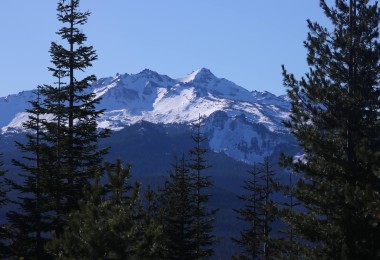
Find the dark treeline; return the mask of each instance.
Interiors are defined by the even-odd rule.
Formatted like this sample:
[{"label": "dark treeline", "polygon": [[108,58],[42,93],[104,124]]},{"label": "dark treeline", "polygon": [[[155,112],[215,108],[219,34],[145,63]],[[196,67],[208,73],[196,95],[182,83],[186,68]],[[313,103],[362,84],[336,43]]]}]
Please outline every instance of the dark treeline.
[{"label": "dark treeline", "polygon": [[[12,205],[0,227],[0,258],[20,259],[208,259],[213,257],[218,238],[213,227],[219,211],[210,206],[212,179],[208,172],[206,136],[202,133],[202,117],[193,124],[193,148],[174,159],[162,187],[146,187],[139,182],[131,183],[131,165],[124,165],[119,158],[112,162],[102,162],[107,150],[98,147],[98,141],[108,136],[110,131],[97,129],[97,120],[104,111],[95,109],[99,101],[87,89],[97,78],[93,75],[77,79],[98,58],[93,47],[84,45],[87,39],[80,27],[87,22],[90,12],[80,12],[79,0],[59,0],[57,10],[57,18],[64,26],[56,32],[62,39],[62,44],[52,43],[49,51],[53,66],[49,69],[56,80],[55,85],[42,85],[37,87],[34,100],[30,100],[29,119],[24,123],[26,142],[15,143],[23,157],[12,160],[19,172],[0,171],[0,208]],[[278,162],[263,158],[263,162],[253,162],[239,197],[243,206],[236,209],[237,220],[247,224],[238,236],[230,239],[242,249],[234,255],[233,259],[380,259],[380,59],[379,32],[380,12],[377,2],[366,0],[336,0],[333,8],[321,0],[320,5],[332,25],[329,29],[315,22],[308,21],[309,33],[305,42],[309,72],[299,80],[283,68],[283,78],[291,103],[290,117],[284,124],[297,139],[304,154],[296,156],[284,153],[278,160],[287,175],[282,179],[272,168]],[[17,196],[6,196],[11,189]]]}]

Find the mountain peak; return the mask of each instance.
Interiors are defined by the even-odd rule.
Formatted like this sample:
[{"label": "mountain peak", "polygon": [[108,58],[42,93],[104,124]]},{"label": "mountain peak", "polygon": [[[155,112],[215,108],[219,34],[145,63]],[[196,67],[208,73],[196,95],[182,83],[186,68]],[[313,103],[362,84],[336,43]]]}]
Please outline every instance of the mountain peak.
[{"label": "mountain peak", "polygon": [[196,70],[184,77],[177,79],[180,82],[184,83],[188,83],[196,80],[197,81],[205,81],[214,77],[216,76],[208,69],[206,68],[199,68]]},{"label": "mountain peak", "polygon": [[138,73],[133,75],[134,78],[141,78],[149,80],[153,80],[153,81],[161,83],[164,82],[173,82],[174,80],[166,75],[162,75],[156,72],[149,69],[145,69]]},{"label": "mountain peak", "polygon": [[147,77],[149,78],[150,77],[156,77],[160,75],[156,72],[149,69],[145,69],[143,70],[137,74],[136,75]]}]

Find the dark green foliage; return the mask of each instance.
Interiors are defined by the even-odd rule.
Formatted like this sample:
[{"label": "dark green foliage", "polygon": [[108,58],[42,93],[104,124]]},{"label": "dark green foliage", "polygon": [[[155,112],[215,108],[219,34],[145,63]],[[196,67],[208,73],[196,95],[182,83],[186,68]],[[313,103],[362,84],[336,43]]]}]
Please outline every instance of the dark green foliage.
[{"label": "dark green foliage", "polygon": [[182,259],[187,260],[194,259],[195,246],[194,239],[194,233],[192,227],[194,220],[193,214],[195,205],[194,196],[194,187],[183,155],[181,160],[176,162],[169,173],[170,178],[165,184],[164,188],[161,192],[160,199],[164,212],[164,232],[166,237],[167,257],[169,259]]},{"label": "dark green foliage", "polygon": [[137,243],[135,259],[150,259],[154,260],[159,259],[166,259],[170,258],[170,254],[167,249],[167,241],[165,237],[164,230],[164,226],[163,222],[164,216],[163,208],[160,207],[156,198],[155,192],[148,186],[144,194],[146,206],[141,215],[141,219],[139,221],[139,234],[140,235],[136,236]]},{"label": "dark green foliage", "polygon": [[201,133],[202,122],[200,117],[197,122],[193,125],[195,129],[195,134],[191,137],[196,145],[189,151],[190,155],[189,162],[187,166],[190,171],[192,182],[194,186],[194,199],[195,205],[193,214],[194,220],[191,226],[191,231],[194,235],[195,251],[194,259],[202,259],[210,257],[214,254],[212,246],[216,243],[216,238],[213,232],[213,224],[215,220],[215,215],[218,210],[213,209],[209,209],[207,204],[211,195],[209,192],[212,185],[211,176],[205,175],[204,171],[210,167],[207,163],[205,156],[207,149],[203,147],[203,143],[208,139]]},{"label": "dark green foliage", "polygon": [[295,194],[296,198],[305,205],[305,210],[289,219],[293,230],[301,237],[313,243],[313,256],[328,259],[380,259],[380,227],[379,222],[380,202],[380,182],[379,178],[380,160],[380,101],[379,79],[380,65],[380,47],[378,41],[380,12],[377,4],[366,0],[335,1],[335,7],[331,8],[326,5],[325,1],[321,0],[321,6],[332,23],[332,30],[327,29],[317,23],[308,22],[310,32],[305,43],[308,52],[307,59],[310,70],[299,82],[295,77],[284,70],[284,83],[287,88],[292,105],[290,120],[285,124],[296,137],[304,151],[303,160],[289,160],[288,165],[297,173],[302,173]]},{"label": "dark green foliage", "polygon": [[106,189],[100,182],[98,176],[83,200],[79,204],[79,210],[73,212],[61,236],[54,236],[45,249],[56,258],[69,259],[134,259],[138,246],[141,231],[142,207],[139,200],[139,195],[140,187],[136,184],[133,188],[127,183],[130,176],[130,166],[123,168],[121,161],[117,159],[115,167],[108,164],[106,167],[109,180],[107,187],[111,192],[108,196],[104,196]]},{"label": "dark green foliage", "polygon": [[235,211],[240,215],[238,218],[248,224],[248,228],[240,233],[240,238],[233,238],[233,241],[242,247],[245,251],[236,256],[237,259],[273,259],[277,253],[277,249],[274,244],[275,241],[272,236],[272,225],[275,220],[278,219],[278,203],[273,201],[272,197],[278,190],[278,184],[275,179],[275,174],[272,169],[269,159],[265,158],[263,164],[259,168],[255,163],[252,171],[249,172],[250,176],[250,179],[246,180],[243,188],[247,193],[239,197],[245,204],[244,208]]},{"label": "dark green foliage", "polygon": [[29,259],[39,259],[47,257],[43,249],[44,244],[47,240],[46,233],[51,225],[51,222],[47,213],[49,210],[49,198],[44,191],[48,184],[47,169],[52,169],[49,159],[49,155],[46,151],[46,147],[43,141],[43,125],[41,117],[42,113],[40,103],[40,96],[39,87],[36,94],[37,100],[31,102],[32,108],[26,111],[30,113],[28,122],[24,123],[24,127],[29,131],[26,135],[28,140],[27,144],[15,143],[24,154],[23,160],[14,160],[13,163],[20,168],[22,172],[18,175],[24,179],[22,185],[9,179],[6,180],[12,190],[18,191],[18,198],[13,202],[18,208],[7,213],[7,218],[11,228],[10,233],[12,236],[9,248],[13,256],[26,257]]},{"label": "dark green foliage", "polygon": [[[288,183],[281,186],[281,191],[283,195],[286,200],[278,206],[279,212],[279,216],[283,222],[287,226],[278,232],[282,235],[273,241],[274,243],[276,253],[276,257],[283,259],[295,259],[300,258],[305,259],[311,258],[310,250],[301,243],[301,239],[297,236],[293,226],[289,225],[294,219],[296,212],[301,210],[300,204],[301,205],[295,197],[296,186],[294,179],[294,173],[290,171],[287,171],[288,177]],[[284,162],[286,158],[282,153],[280,161]]]},{"label": "dark green foliage", "polygon": [[[50,52],[54,66],[50,69],[59,80],[58,88],[45,87],[44,92],[46,103],[46,109],[55,116],[54,124],[47,130],[52,134],[51,138],[52,144],[56,145],[57,158],[61,180],[64,184],[62,190],[63,202],[61,211],[66,214],[77,207],[76,205],[82,196],[82,190],[89,182],[93,175],[100,167],[101,158],[105,151],[98,148],[98,139],[106,136],[108,131],[98,131],[96,120],[104,111],[95,109],[95,105],[99,103],[99,99],[96,99],[93,93],[89,93],[88,89],[91,83],[96,80],[95,76],[91,75],[79,80],[75,73],[79,73],[92,66],[92,62],[96,60],[97,56],[92,46],[85,46],[84,42],[88,39],[79,27],[86,23],[90,13],[78,11],[80,0],[62,0],[57,3],[58,19],[64,26],[56,33],[61,36],[65,46],[52,42]],[[63,83],[67,79],[67,84]]]},{"label": "dark green foliage", "polygon": [[46,246],[47,251],[56,258],[71,259],[165,259],[166,248],[163,234],[162,215],[157,204],[154,193],[149,186],[145,192],[146,206],[144,207],[139,198],[140,184],[132,186],[127,182],[131,176],[130,172],[131,166],[124,168],[119,158],[114,165],[107,163],[105,167],[107,172],[108,180],[107,184],[103,186],[100,182],[98,176],[83,200],[79,204],[79,210],[73,212],[69,221],[62,235],[58,237],[54,235],[52,240]]},{"label": "dark green foliage", "polygon": [[97,179],[86,195],[87,201],[81,201],[79,204],[79,210],[72,213],[68,222],[62,234],[58,238],[54,232],[50,242],[46,245],[46,249],[50,254],[56,258],[67,259],[74,259],[75,257],[93,259],[102,259],[106,254],[104,245],[107,241],[107,232],[110,232],[105,228],[105,224],[100,215],[104,214],[105,208],[101,206],[101,195],[104,189]]},{"label": "dark green foliage", "polygon": [[[6,172],[7,171],[2,170],[2,168],[4,164],[1,160],[0,162],[0,208],[4,207],[7,203],[7,197],[6,195],[8,191],[8,189],[5,183],[4,179]],[[2,155],[3,154],[0,154],[0,159]]]},{"label": "dark green foliage", "polygon": [[128,182],[131,177],[130,171],[132,166],[129,163],[124,169],[120,159],[117,158],[115,166],[105,161],[105,167],[108,179],[108,183],[104,186],[107,188],[107,192],[110,192],[111,194],[110,200],[117,205],[123,204],[121,203],[126,200],[125,193],[129,191],[133,188]]},{"label": "dark green foliage", "polygon": [[71,212],[79,207],[78,203],[83,195],[83,191],[90,183],[95,173],[100,171],[102,155],[107,151],[98,148],[97,141],[106,136],[109,131],[98,131],[96,120],[103,111],[96,111],[95,106],[99,101],[88,90],[90,83],[97,79],[92,75],[81,80],[73,74],[79,71],[82,73],[97,57],[93,48],[84,46],[86,37],[78,27],[85,24],[90,13],[78,11],[80,0],[59,0],[58,5],[58,20],[65,25],[58,32],[66,46],[53,42],[49,51],[51,55],[54,68],[48,68],[58,80],[55,87],[46,85],[38,86],[37,101],[31,102],[32,108],[27,111],[30,115],[29,120],[24,126],[27,131],[27,144],[17,143],[18,148],[26,154],[22,160],[14,160],[14,164],[23,171],[20,175],[24,183],[16,183],[9,180],[12,189],[20,191],[20,195],[13,203],[19,206],[17,210],[9,212],[7,216],[11,225],[12,242],[10,246],[13,255],[39,259],[46,258],[43,248],[53,230],[58,237]]},{"label": "dark green foliage", "polygon": [[87,90],[96,77],[92,75],[80,80],[73,73],[82,72],[88,68],[97,57],[93,48],[84,46],[86,37],[78,26],[85,24],[90,13],[78,11],[80,0],[60,0],[58,4],[58,20],[65,25],[58,32],[66,46],[53,42],[49,50],[54,67],[49,69],[57,80],[56,86],[43,85],[40,90],[43,97],[40,107],[42,113],[49,114],[49,120],[43,121],[43,139],[49,159],[50,167],[43,170],[47,172],[48,184],[44,189],[44,194],[50,197],[49,214],[52,221],[51,228],[58,236],[71,211],[78,208],[78,203],[82,197],[83,190],[90,182],[94,175],[101,167],[101,160],[106,150],[98,148],[98,140],[106,136],[109,131],[98,131],[96,120],[104,110],[95,110],[95,106],[99,101]]},{"label": "dark green foliage", "polygon": [[160,202],[163,209],[164,216],[163,220],[164,228],[164,233],[166,241],[167,259],[205,259],[209,258],[214,254],[213,247],[216,242],[216,238],[213,232],[213,225],[217,211],[209,208],[208,203],[211,194],[209,194],[212,185],[211,176],[205,176],[204,170],[209,168],[205,156],[207,149],[203,147],[203,143],[206,139],[201,132],[202,123],[201,118],[194,124],[195,132],[192,138],[196,145],[189,151],[190,155],[189,161],[186,161],[184,156],[172,166],[172,170],[169,173],[169,178],[160,194]]},{"label": "dark green foliage", "polygon": [[264,197],[263,220],[264,220],[263,239],[263,249],[264,259],[269,259],[273,258],[274,254],[274,250],[272,245],[273,243],[271,238],[272,224],[278,217],[278,211],[277,207],[279,203],[272,200],[272,195],[279,190],[278,189],[279,184],[275,178],[275,173],[272,168],[271,164],[268,157],[265,157],[263,165],[263,177],[264,183],[263,187],[264,189],[263,193]]},{"label": "dark green foliage", "polygon": [[[6,172],[3,170],[1,168],[3,166],[3,162],[1,160],[0,162],[0,210],[8,203],[7,196],[8,188],[6,185],[4,180]],[[7,226],[5,223],[0,223],[0,258],[5,258],[7,255],[8,251],[8,247],[6,246],[8,237]],[[0,154],[1,158],[2,154]]]},{"label": "dark green foliage", "polygon": [[242,259],[256,259],[260,258],[263,254],[262,242],[263,232],[263,221],[264,195],[264,191],[262,185],[262,176],[256,164],[253,165],[253,170],[248,172],[250,175],[250,179],[246,180],[243,189],[249,193],[239,196],[240,199],[245,202],[245,207],[242,209],[234,210],[240,215],[239,219],[248,223],[249,223],[249,228],[245,230],[240,233],[240,238],[237,239],[233,238],[233,241],[243,248],[245,252],[238,255],[237,258]]}]

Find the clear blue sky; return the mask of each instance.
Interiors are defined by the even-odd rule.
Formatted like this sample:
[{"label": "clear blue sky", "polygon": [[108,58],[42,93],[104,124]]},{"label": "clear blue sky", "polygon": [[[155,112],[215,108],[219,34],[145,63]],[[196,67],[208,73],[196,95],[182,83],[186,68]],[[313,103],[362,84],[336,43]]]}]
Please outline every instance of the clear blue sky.
[{"label": "clear blue sky", "polygon": [[[250,90],[269,91],[277,95],[286,93],[282,85],[281,64],[285,64],[289,71],[301,76],[307,71],[306,51],[303,45],[307,32],[306,18],[326,24],[326,20],[319,6],[319,0],[106,0],[82,0],[81,9],[90,10],[92,14],[88,23],[82,28],[88,37],[88,44],[93,45],[97,52],[99,58],[87,72],[95,74],[98,78],[112,76],[118,73],[137,73],[145,68],[150,69],[174,78],[183,76],[200,67],[209,68],[216,76],[226,78]],[[61,26],[56,17],[56,0],[15,0],[5,1],[1,0],[0,5],[0,29],[2,34],[0,44],[0,97],[35,88],[39,84],[50,84],[54,80],[46,68],[51,65],[48,51],[51,41],[58,41],[59,37],[55,33]]]}]

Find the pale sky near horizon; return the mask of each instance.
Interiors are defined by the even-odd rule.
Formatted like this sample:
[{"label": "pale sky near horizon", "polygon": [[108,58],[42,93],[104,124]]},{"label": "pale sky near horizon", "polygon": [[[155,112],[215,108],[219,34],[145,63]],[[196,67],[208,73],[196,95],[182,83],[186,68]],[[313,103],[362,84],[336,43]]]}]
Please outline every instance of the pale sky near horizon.
[{"label": "pale sky near horizon", "polygon": [[[207,67],[218,77],[226,78],[249,90],[268,91],[278,95],[284,94],[285,90],[282,84],[281,64],[285,64],[289,71],[300,77],[308,70],[306,60],[306,51],[302,44],[308,33],[306,18],[326,24],[326,19],[319,5],[319,0],[130,0],[81,0],[81,10],[88,10],[92,12],[88,22],[83,28],[83,32],[88,36],[88,45],[93,45],[99,57],[91,69],[86,71],[86,75],[94,74],[99,78],[113,76],[117,73],[137,73],[147,68],[177,79],[190,73],[200,67]],[[0,0],[0,27],[2,34],[0,45],[0,68],[1,74],[0,97],[36,88],[38,84],[51,84],[54,80],[47,68],[50,64],[49,48],[51,41],[59,41],[59,37],[54,33],[62,26],[56,19],[56,0],[14,0],[8,1]]]}]

